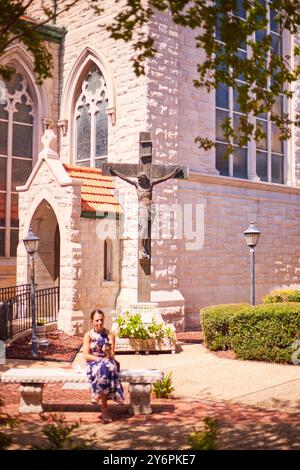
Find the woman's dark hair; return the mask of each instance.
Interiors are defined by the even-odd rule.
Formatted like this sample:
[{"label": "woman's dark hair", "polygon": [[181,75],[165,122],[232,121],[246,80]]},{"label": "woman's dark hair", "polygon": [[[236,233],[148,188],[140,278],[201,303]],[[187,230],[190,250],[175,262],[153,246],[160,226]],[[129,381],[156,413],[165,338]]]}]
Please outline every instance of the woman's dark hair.
[{"label": "woman's dark hair", "polygon": [[94,309],[96,310],[93,310],[91,314],[90,319],[93,320],[95,315],[98,313],[98,314],[102,314],[104,318],[105,315],[104,312],[99,309]]}]

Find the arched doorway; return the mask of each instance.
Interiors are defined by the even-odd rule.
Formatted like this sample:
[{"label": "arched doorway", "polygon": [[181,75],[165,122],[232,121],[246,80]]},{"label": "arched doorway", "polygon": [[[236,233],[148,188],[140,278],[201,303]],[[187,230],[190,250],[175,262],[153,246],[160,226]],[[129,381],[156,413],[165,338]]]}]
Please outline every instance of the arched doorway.
[{"label": "arched doorway", "polygon": [[35,257],[35,278],[38,289],[42,289],[54,287],[59,287],[60,279],[60,234],[58,222],[55,214],[50,204],[44,199],[37,208],[32,218],[30,226],[35,234],[39,236],[40,240],[38,251]]}]

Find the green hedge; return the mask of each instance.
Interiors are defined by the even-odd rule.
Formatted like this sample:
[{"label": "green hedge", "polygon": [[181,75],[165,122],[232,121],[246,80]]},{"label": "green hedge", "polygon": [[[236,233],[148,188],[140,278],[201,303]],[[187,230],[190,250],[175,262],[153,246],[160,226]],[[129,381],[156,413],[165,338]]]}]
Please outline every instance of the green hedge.
[{"label": "green hedge", "polygon": [[220,350],[233,349],[238,358],[244,359],[261,360],[272,362],[288,363],[292,363],[293,345],[294,341],[300,340],[300,303],[271,303],[251,307],[245,304],[236,304],[218,305],[202,309],[200,313],[202,327],[206,346],[212,350]]},{"label": "green hedge", "polygon": [[232,347],[238,358],[245,359],[260,360],[283,363],[292,363],[293,346],[293,342],[300,339],[300,305],[296,303],[283,303],[281,304],[268,304],[250,307],[231,317],[229,321],[230,339]]},{"label": "green hedge", "polygon": [[229,335],[229,318],[249,306],[246,304],[225,304],[223,305],[217,305],[204,308],[200,312],[200,319],[204,337],[204,341],[207,347],[212,350],[224,350],[231,349],[231,343]]},{"label": "green hedge", "polygon": [[263,301],[265,302],[263,303],[268,303],[289,302],[300,302],[300,291],[289,289],[278,289],[270,292],[270,294],[264,297]]}]

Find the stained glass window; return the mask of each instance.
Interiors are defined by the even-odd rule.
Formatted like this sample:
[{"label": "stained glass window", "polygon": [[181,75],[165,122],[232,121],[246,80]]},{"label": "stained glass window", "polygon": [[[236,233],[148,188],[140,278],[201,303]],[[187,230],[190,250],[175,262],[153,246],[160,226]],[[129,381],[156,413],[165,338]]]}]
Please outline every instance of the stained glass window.
[{"label": "stained glass window", "polygon": [[16,252],[18,241],[18,195],[15,187],[25,184],[32,170],[32,147],[34,116],[34,109],[27,81],[23,75],[19,73],[14,73],[9,81],[5,81],[1,80],[0,85],[0,202],[0,255],[5,257],[16,256]]},{"label": "stained glass window", "polygon": [[91,132],[91,116],[89,113],[89,106],[84,102],[82,106],[79,108],[80,114],[77,119],[77,161],[87,160],[91,159],[90,158],[90,154]]},{"label": "stained glass window", "polygon": [[108,119],[106,111],[107,109],[107,93],[105,80],[99,68],[94,65],[89,71],[83,81],[79,98],[77,99],[75,112],[76,126],[76,163],[81,166],[87,166],[96,167],[101,166],[102,162],[107,160],[108,144]]}]

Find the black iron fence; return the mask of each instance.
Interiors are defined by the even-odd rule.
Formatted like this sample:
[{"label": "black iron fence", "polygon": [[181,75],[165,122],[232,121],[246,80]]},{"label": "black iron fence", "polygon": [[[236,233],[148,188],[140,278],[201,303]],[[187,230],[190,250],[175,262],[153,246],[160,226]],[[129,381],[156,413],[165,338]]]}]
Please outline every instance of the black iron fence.
[{"label": "black iron fence", "polygon": [[25,293],[30,292],[30,284],[25,284],[21,285],[13,286],[2,288],[0,288],[0,302],[4,302],[9,299],[17,296],[18,295]]},{"label": "black iron fence", "polygon": [[[7,300],[0,305],[0,340],[5,341],[10,339],[18,333],[32,328],[32,305],[30,290]],[[52,288],[37,290],[35,293],[36,315],[36,319],[45,323],[56,322],[59,308],[59,287],[54,287]]]}]

